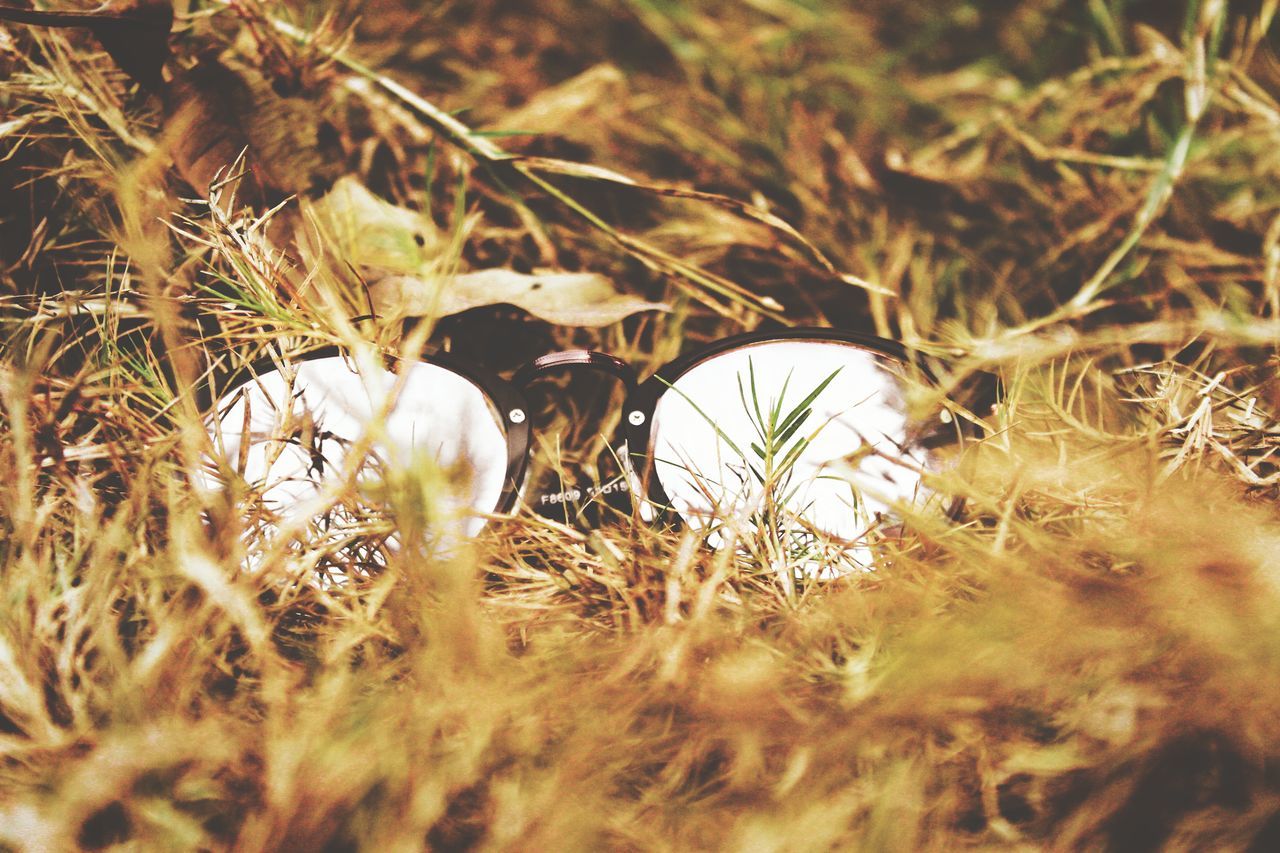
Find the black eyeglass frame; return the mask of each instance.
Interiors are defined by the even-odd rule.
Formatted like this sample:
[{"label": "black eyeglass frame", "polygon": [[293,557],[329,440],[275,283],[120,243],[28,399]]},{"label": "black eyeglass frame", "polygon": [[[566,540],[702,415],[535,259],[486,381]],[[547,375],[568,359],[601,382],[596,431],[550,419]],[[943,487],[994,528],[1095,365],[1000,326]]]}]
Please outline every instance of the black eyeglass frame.
[{"label": "black eyeglass frame", "polygon": [[[936,383],[936,377],[914,353],[899,342],[856,331],[819,327],[797,327],[779,330],[750,332],[724,338],[669,362],[642,383],[638,382],[634,369],[613,355],[587,350],[571,350],[546,354],[516,371],[511,382],[467,360],[442,352],[421,355],[418,360],[453,372],[474,384],[494,407],[507,443],[507,465],[503,489],[493,513],[511,513],[521,496],[529,466],[532,434],[529,419],[532,409],[525,389],[539,375],[563,369],[589,369],[608,373],[623,383],[627,391],[622,424],[629,460],[642,459],[642,470],[636,470],[651,505],[665,515],[671,502],[657,477],[652,475],[652,423],[658,403],[679,377],[706,361],[736,349],[770,342],[809,341],[838,343],[856,347],[893,364],[915,367],[927,382]],[[235,371],[221,382],[201,386],[199,402],[202,411],[211,412],[217,403],[264,374],[280,371],[281,361],[300,362],[347,355],[344,349],[330,345],[287,358],[278,354],[265,356]],[[400,359],[387,355],[387,368],[394,372]],[[963,431],[957,428],[957,441],[963,441]],[[959,511],[953,502],[950,516]]]}]

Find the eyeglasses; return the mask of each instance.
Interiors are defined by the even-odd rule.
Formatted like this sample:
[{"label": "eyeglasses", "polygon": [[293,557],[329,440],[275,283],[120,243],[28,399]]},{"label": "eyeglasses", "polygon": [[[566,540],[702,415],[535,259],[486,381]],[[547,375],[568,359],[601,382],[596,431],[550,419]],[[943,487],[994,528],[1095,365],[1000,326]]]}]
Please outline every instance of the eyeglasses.
[{"label": "eyeglasses", "polygon": [[214,442],[213,480],[225,485],[235,479],[277,521],[311,511],[311,501],[334,479],[355,475],[367,500],[377,503],[376,487],[389,473],[428,466],[457,473],[448,506],[463,518],[464,533],[476,535],[492,515],[510,513],[522,497],[535,508],[583,499],[580,489],[525,495],[532,434],[527,387],[541,374],[568,367],[603,369],[628,387],[622,417],[624,478],[594,488],[597,493],[632,491],[646,520],[668,518],[722,539],[725,526],[765,522],[788,529],[793,542],[833,546],[864,556],[868,537],[896,515],[896,508],[931,497],[924,478],[947,463],[938,449],[963,443],[959,420],[946,405],[925,423],[908,416],[907,395],[913,382],[933,383],[932,374],[900,343],[858,333],[821,327],[731,336],[670,363],[640,384],[629,366],[611,355],[581,350],[549,354],[516,372],[511,381],[446,353],[359,369],[341,349],[320,349],[295,359],[269,358],[246,367],[208,391],[208,427]]}]

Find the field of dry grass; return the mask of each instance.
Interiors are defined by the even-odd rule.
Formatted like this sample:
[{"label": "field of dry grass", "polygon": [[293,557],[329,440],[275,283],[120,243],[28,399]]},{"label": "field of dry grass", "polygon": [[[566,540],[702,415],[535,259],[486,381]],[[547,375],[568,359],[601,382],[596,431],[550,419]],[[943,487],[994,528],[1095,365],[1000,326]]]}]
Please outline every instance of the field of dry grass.
[{"label": "field of dry grass", "polygon": [[[0,24],[0,849],[483,850],[1171,849],[1280,849],[1280,466],[1272,458],[1280,431],[1280,72],[1272,0],[1022,0],[836,3],[825,0],[550,0],[546,2],[182,0],[167,37],[165,3],[142,1],[92,28]],[[423,542],[447,477],[402,471],[367,537],[400,536],[376,571],[318,541],[252,552],[253,511],[187,477],[208,448],[197,393],[211,366],[246,363],[270,345],[447,349],[504,375],[546,351],[580,346],[615,353],[645,375],[684,352],[742,330],[825,324],[891,336],[943,359],[942,383],[981,432],[935,486],[967,501],[958,520],[925,506],[881,549],[877,570],[821,582],[706,547],[695,534],[616,511],[592,528],[518,509],[444,557]],[[619,397],[608,385],[565,376],[544,381],[534,470],[593,473],[620,423]],[[477,270],[602,276],[627,316],[597,325],[572,298],[522,308],[449,292]],[[461,300],[412,327],[367,315],[382,278],[410,273]],[[1004,393],[994,407],[972,395],[978,378],[997,375]]]}]

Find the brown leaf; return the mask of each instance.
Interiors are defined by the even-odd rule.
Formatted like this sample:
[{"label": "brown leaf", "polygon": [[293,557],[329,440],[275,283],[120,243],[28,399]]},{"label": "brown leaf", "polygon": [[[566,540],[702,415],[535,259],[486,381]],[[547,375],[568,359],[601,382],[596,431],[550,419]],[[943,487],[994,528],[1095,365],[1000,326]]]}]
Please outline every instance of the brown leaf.
[{"label": "brown leaf", "polygon": [[97,9],[84,12],[39,11],[10,7],[0,7],[0,19],[38,26],[87,28],[121,69],[133,79],[154,92],[162,88],[162,70],[170,54],[168,40],[174,17],[171,0],[122,0],[106,3]]},{"label": "brown leaf", "polygon": [[179,173],[203,195],[208,195],[211,183],[244,153],[246,169],[237,193],[240,200],[256,205],[274,201],[286,195],[301,194],[327,185],[343,166],[340,153],[326,153],[320,141],[321,124],[314,104],[303,99],[279,97],[259,71],[214,55],[206,55],[193,67],[177,74],[164,92],[165,114],[172,156]]},{"label": "brown leaf", "polygon": [[442,274],[448,241],[426,215],[391,203],[372,193],[353,176],[345,176],[324,197],[310,205],[312,224],[323,230],[336,258],[371,276],[382,275],[368,290],[376,312],[391,319],[412,316],[442,317],[493,304],[513,304],[550,323],[574,326],[604,326],[644,310],[669,310],[669,306],[618,292],[606,277],[592,273],[559,273],[523,274],[507,269],[492,269],[456,275]]},{"label": "brown leaf", "polygon": [[650,310],[669,311],[670,307],[663,303],[651,303],[637,296],[617,292],[608,278],[594,273],[565,273],[523,274],[507,269],[492,269],[449,277],[421,278],[409,276],[394,276],[383,279],[369,288],[376,312],[390,318],[413,316],[443,317],[481,306],[510,303],[546,321],[557,325],[598,327],[611,324],[638,312]]},{"label": "brown leaf", "polygon": [[601,63],[562,83],[535,95],[525,104],[503,115],[497,127],[511,132],[558,133],[571,132],[581,127],[584,116],[594,110],[619,107],[626,90],[626,76],[612,63]]},{"label": "brown leaf", "polygon": [[280,97],[259,71],[207,52],[192,68],[176,70],[167,85],[161,72],[169,56],[168,36],[174,19],[171,0],[119,0],[86,12],[47,12],[0,6],[0,19],[41,26],[88,28],[123,71],[163,98],[169,149],[179,173],[200,193],[208,196],[212,183],[243,155],[245,167],[237,192],[237,200],[257,206],[329,184],[341,168],[341,155],[326,155],[320,143],[320,120],[315,105],[302,99]]}]

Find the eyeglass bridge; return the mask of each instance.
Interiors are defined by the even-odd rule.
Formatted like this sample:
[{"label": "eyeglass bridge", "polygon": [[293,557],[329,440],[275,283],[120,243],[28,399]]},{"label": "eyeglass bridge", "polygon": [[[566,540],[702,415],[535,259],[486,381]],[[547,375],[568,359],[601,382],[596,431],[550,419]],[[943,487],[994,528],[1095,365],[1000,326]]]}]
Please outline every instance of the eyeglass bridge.
[{"label": "eyeglass bridge", "polygon": [[512,378],[513,384],[522,389],[527,387],[537,378],[547,373],[566,368],[586,368],[609,374],[623,383],[629,394],[637,385],[637,377],[633,368],[621,359],[609,354],[588,350],[567,350],[543,355],[518,370]]}]

